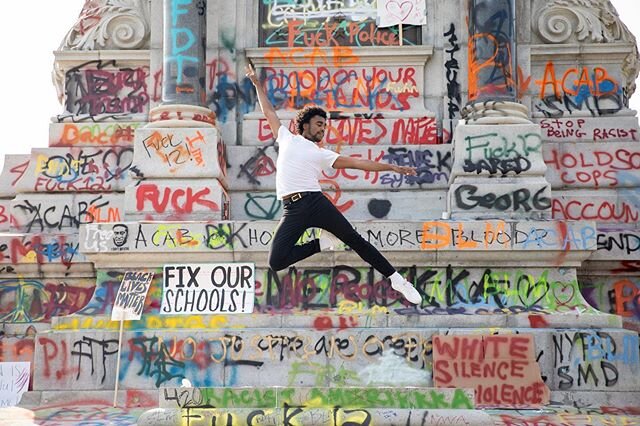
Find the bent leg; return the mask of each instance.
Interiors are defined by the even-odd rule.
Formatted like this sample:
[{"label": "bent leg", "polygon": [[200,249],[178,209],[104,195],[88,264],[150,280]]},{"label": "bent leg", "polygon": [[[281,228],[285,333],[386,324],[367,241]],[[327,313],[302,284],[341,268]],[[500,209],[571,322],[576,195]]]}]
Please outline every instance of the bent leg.
[{"label": "bent leg", "polygon": [[307,222],[308,215],[300,214],[289,214],[286,213],[281,219],[272,241],[269,256],[269,267],[275,271],[281,270],[320,251],[319,245],[316,240],[310,242],[302,245],[295,245],[299,238],[309,226]]},{"label": "bent leg", "polygon": [[386,277],[390,276],[396,271],[384,256],[371,244],[367,241],[355,230],[351,224],[333,204],[323,196],[321,202],[321,207],[314,216],[313,221],[314,225],[330,232],[354,250],[360,257],[371,265],[378,271]]}]

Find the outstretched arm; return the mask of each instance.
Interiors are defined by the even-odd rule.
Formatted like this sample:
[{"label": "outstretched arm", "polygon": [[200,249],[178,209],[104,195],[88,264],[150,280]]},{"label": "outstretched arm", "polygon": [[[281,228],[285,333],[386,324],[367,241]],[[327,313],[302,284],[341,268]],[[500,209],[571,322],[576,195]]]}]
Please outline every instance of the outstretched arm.
[{"label": "outstretched arm", "polygon": [[341,156],[339,156],[333,164],[333,169],[343,169],[347,168],[356,169],[367,171],[391,171],[405,175],[410,175],[414,176],[418,173],[414,167],[404,166],[400,166],[392,164],[384,163],[363,159]]},{"label": "outstretched arm", "polygon": [[281,123],[272,104],[267,97],[263,87],[260,83],[256,74],[255,69],[251,61],[249,59],[249,64],[245,67],[246,75],[255,86],[260,106],[262,111],[265,116],[275,139],[277,136]]}]

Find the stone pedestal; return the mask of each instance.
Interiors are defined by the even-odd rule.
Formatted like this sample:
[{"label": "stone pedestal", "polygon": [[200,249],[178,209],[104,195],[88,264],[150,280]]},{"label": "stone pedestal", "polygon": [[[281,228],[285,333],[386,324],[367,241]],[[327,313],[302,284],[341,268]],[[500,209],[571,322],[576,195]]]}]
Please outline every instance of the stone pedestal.
[{"label": "stone pedestal", "polygon": [[542,154],[542,142],[539,126],[532,124],[491,126],[487,125],[468,125],[460,123],[457,127],[454,136],[454,159],[451,173],[448,200],[450,218],[456,219],[476,219],[491,218],[514,219],[543,219],[550,218],[551,198],[551,188],[544,176],[546,169]]}]

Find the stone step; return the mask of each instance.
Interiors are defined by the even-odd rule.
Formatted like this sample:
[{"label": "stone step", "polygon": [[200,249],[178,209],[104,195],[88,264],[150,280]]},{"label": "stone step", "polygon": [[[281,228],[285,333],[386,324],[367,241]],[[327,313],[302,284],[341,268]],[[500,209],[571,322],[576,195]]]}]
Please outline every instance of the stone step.
[{"label": "stone step", "polygon": [[99,194],[89,194],[88,193],[63,193],[53,194],[49,193],[25,194],[18,194],[11,203],[12,230],[27,233],[60,233],[65,232],[71,234],[77,233],[80,224],[91,223],[120,222],[125,219],[125,203],[124,194],[115,192]]},{"label": "stone step", "polygon": [[[187,379],[196,387],[309,387],[379,386],[408,387],[432,387],[433,353],[433,335],[510,335],[517,333],[533,336],[534,354],[544,380],[551,391],[591,391],[596,399],[606,393],[640,392],[640,362],[638,333],[617,329],[591,329],[453,328],[418,328],[405,326],[400,327],[325,329],[313,329],[296,327],[243,329],[222,327],[215,330],[149,330],[125,331],[122,339],[120,382],[121,389],[152,389],[181,386],[182,379]],[[34,373],[33,386],[35,390],[106,390],[114,388],[119,332],[94,330],[40,332],[36,337],[34,364],[40,366]]]},{"label": "stone step", "polygon": [[596,221],[598,228],[625,227],[637,230],[640,217],[640,191],[637,187],[640,181],[637,173],[628,173],[624,175],[620,172],[617,179],[621,182],[625,179],[630,179],[634,184],[632,188],[608,189],[602,188],[597,191],[590,189],[558,190],[554,192],[551,207],[554,220],[587,221]]},{"label": "stone step", "polygon": [[551,185],[554,191],[564,188],[574,188],[619,189],[640,186],[640,179],[637,172],[640,165],[638,158],[640,158],[640,145],[636,142],[608,142],[604,144],[592,144],[565,142],[546,142],[543,147],[543,154],[547,169],[545,176]]},{"label": "stone step", "polygon": [[5,198],[10,198],[15,197],[16,193],[15,185],[25,173],[28,167],[31,158],[30,154],[4,154],[4,163],[2,171],[0,175],[0,197]]},{"label": "stone step", "polygon": [[[112,405],[114,398],[114,390],[73,391],[51,390],[49,391],[29,391],[24,393],[20,401],[19,406],[24,408],[28,408],[62,406],[68,406],[71,401],[81,402],[77,400],[91,401],[92,404],[99,405]],[[158,406],[158,390],[119,390],[117,394],[116,405],[120,407],[139,407],[146,408]]]},{"label": "stone step", "polygon": [[[505,328],[571,329],[590,328],[622,328],[622,322],[618,316],[598,312],[588,313],[533,313],[515,314],[505,313],[485,314],[481,323],[472,315],[454,314],[443,314],[421,315],[410,309],[393,312],[382,306],[373,306],[369,313],[355,312],[359,307],[358,303],[345,301],[338,310],[302,311],[291,313],[279,313],[219,315],[161,315],[157,312],[143,315],[141,320],[125,321],[124,330],[134,331],[157,330],[194,330],[252,328],[265,328],[284,329],[292,327],[325,330],[352,328],[391,328],[408,327],[414,329],[449,328],[484,328],[488,327]],[[90,315],[81,313],[52,318],[50,326],[43,328],[56,331],[87,330],[115,331],[120,329],[120,322],[111,320],[111,315]],[[6,324],[7,334],[18,325]]]},{"label": "stone step", "polygon": [[126,214],[126,220],[171,220],[175,221],[184,220],[229,220],[229,204],[227,192],[218,179],[207,178],[173,179],[150,179],[128,186],[125,192],[124,203]]},{"label": "stone step", "polygon": [[[338,316],[328,323],[342,324],[345,318],[355,318],[358,324],[431,326],[450,325],[473,326],[476,317],[470,314],[482,315],[480,326],[545,328],[620,327],[621,318],[610,313],[610,306],[595,298],[591,289],[586,288],[587,300],[582,294],[575,271],[532,267],[527,269],[509,268],[418,266],[398,267],[399,272],[415,285],[424,300],[418,305],[411,305],[396,291],[392,289],[388,280],[370,266],[352,266],[333,260],[335,266],[303,265],[277,273],[259,266],[255,270],[255,292],[253,313],[261,325],[266,321],[269,327],[294,322],[306,328],[315,321],[314,315]],[[191,315],[171,316],[161,312],[163,300],[163,271],[157,268],[145,301],[143,320],[127,322],[127,328],[200,328],[235,323],[245,326],[245,316],[219,310],[221,316],[206,316],[196,306]],[[99,268],[92,297],[73,316],[55,319],[56,327],[82,329],[92,328],[111,329],[115,326],[108,321],[125,269],[104,270]],[[602,308],[602,312],[590,305],[591,300]],[[615,289],[616,282],[610,282]]]},{"label": "stone step", "polygon": [[8,232],[10,230],[11,216],[11,206],[12,200],[6,198],[4,199],[0,199],[0,233],[4,232]]},{"label": "stone step", "polygon": [[[383,251],[423,252],[422,261],[458,259],[473,264],[480,260],[485,265],[498,261],[519,264],[526,259],[529,266],[533,262],[539,262],[545,266],[557,264],[559,256],[564,267],[577,266],[596,248],[597,233],[594,222],[522,221],[485,220],[481,221],[354,221],[353,225],[367,241]],[[230,259],[233,252],[268,252],[273,234],[277,225],[276,221],[190,222],[122,222],[127,229],[128,238],[125,243],[116,245],[113,240],[112,224],[89,224],[80,227],[81,251],[94,260],[97,254],[104,254],[116,259],[118,253],[128,255],[171,251],[173,257],[181,252],[188,252],[192,261],[198,252],[224,254]],[[299,242],[315,239],[317,234],[306,232]],[[164,259],[156,257],[156,261],[147,265],[161,264]],[[536,252],[535,261],[531,255],[532,251]]]},{"label": "stone step", "polygon": [[[330,146],[335,145],[342,147],[351,146],[392,145],[399,148],[414,145],[433,145],[442,143],[438,136],[437,120],[433,113],[421,114],[417,115],[415,111],[389,111],[373,114],[369,117],[345,110],[340,112],[340,116],[332,116],[328,118],[324,142]],[[242,122],[243,145],[252,145],[263,146],[268,145],[273,141],[274,137],[265,118],[261,113],[253,112],[244,115]],[[281,110],[278,114],[282,124],[288,127],[290,131],[295,132],[294,113],[287,110]]]},{"label": "stone step", "polygon": [[12,324],[21,323],[29,324],[40,322],[49,322],[53,316],[65,316],[81,310],[88,304],[94,295],[95,285],[94,275],[76,276],[67,277],[55,274],[49,274],[44,277],[36,275],[34,278],[24,277],[20,275],[2,279],[0,287],[0,323]]},{"label": "stone step", "polygon": [[20,273],[24,275],[48,271],[64,270],[66,276],[75,272],[94,271],[92,263],[87,267],[88,262],[84,254],[79,251],[78,233],[37,233],[31,234],[15,233],[0,234],[0,274],[9,273],[7,274]]},{"label": "stone step", "polygon": [[135,131],[133,153],[133,168],[137,179],[190,178],[217,178],[225,187],[227,169],[225,147],[219,132],[216,128],[140,128]]},{"label": "stone step", "polygon": [[[638,126],[638,118],[631,115],[627,116],[621,115],[615,117],[611,116],[599,115],[596,120],[588,117],[565,118],[561,117],[555,118],[533,118],[533,121],[541,126],[542,135],[545,141],[545,145],[550,142],[559,142],[565,144],[569,144],[572,142],[606,142],[606,146],[599,144],[600,148],[604,148],[613,142],[620,142],[631,141],[636,142],[640,140],[640,129]],[[584,148],[589,146],[589,144],[583,144],[580,149],[573,152],[578,152]]]},{"label": "stone step", "polygon": [[49,123],[49,147],[91,147],[100,146],[102,147],[129,146],[133,145],[135,131],[146,124],[145,122],[101,122],[79,123],[67,122]]},{"label": "stone step", "polygon": [[130,171],[133,158],[133,147],[65,147],[63,148],[32,148],[30,160],[23,175],[14,185],[15,191],[19,193],[44,192],[104,192],[123,191],[128,184],[132,182]]},{"label": "stone step", "polygon": [[[343,190],[336,186],[328,185],[324,193],[349,220],[373,220],[396,221],[401,220],[412,221],[419,217],[424,220],[439,220],[446,209],[447,190],[431,190],[422,192],[419,196],[419,203],[416,192],[410,191],[365,191]],[[277,199],[275,191],[234,191],[230,193],[231,201],[231,219],[235,221],[262,220],[279,220],[283,212],[282,203]]]},{"label": "stone step", "polygon": [[395,425],[400,426],[460,424],[471,426],[485,426],[495,424],[491,416],[484,412],[476,410],[368,409],[346,409],[341,407],[329,408],[303,407],[288,407],[263,410],[247,408],[235,409],[202,408],[181,410],[175,409],[156,409],[145,412],[138,420],[137,425],[142,426],[182,426],[188,421],[190,426],[230,425],[243,426],[260,424],[271,425],[303,425],[324,426],[347,425]]},{"label": "stone step", "polygon": [[[275,394],[277,389],[252,389],[249,397],[242,389],[214,389],[210,391],[223,395],[214,402],[226,402],[233,407],[220,408],[202,403],[188,409],[168,408],[153,408],[163,404],[163,392],[171,393],[173,389],[155,391],[144,391],[130,390],[118,392],[117,408],[112,407],[113,391],[32,391],[24,394],[20,403],[20,408],[0,408],[0,417],[6,425],[26,424],[26,420],[54,422],[63,425],[76,425],[82,420],[97,425],[121,424],[182,425],[188,419],[191,426],[227,425],[230,420],[233,425],[260,424],[284,424],[284,413],[295,424],[307,424],[335,426],[334,415],[345,421],[363,420],[357,416],[370,416],[373,424],[406,426],[411,425],[474,424],[485,426],[491,424],[534,424],[543,420],[549,424],[563,424],[569,421],[572,426],[596,426],[631,425],[640,423],[640,408],[636,407],[640,393],[629,393],[626,399],[609,399],[604,406],[594,405],[588,392],[573,392],[574,396],[578,395],[584,408],[576,408],[559,402],[554,402],[540,410],[473,410],[460,408],[452,409],[382,408],[322,406],[320,398],[304,400],[300,404],[285,406],[282,402],[275,410],[268,407],[248,408],[230,404],[238,399],[256,402],[255,396]],[[368,391],[372,398],[387,402],[389,393],[374,394],[375,388]],[[198,388],[177,388],[179,394],[188,395],[197,392]],[[338,397],[349,392],[349,388],[332,389]],[[562,401],[560,393],[552,393],[552,401]],[[403,390],[389,389],[392,397]],[[401,401],[405,406],[412,401],[408,398]],[[309,388],[306,393],[313,392],[315,388]],[[215,414],[217,422],[210,422]],[[428,402],[426,398],[420,397],[421,401]]]},{"label": "stone step", "polygon": [[[403,176],[393,172],[371,172],[356,170],[336,170],[326,171],[320,183],[329,187],[333,186],[342,190],[370,190],[383,191],[400,189],[405,190],[446,190],[452,166],[451,145],[409,145],[403,146],[378,145],[374,146],[341,146],[340,155],[416,167],[418,176]],[[233,191],[275,190],[275,184],[277,157],[276,144],[257,147],[247,146],[228,146],[229,160],[229,188]]]},{"label": "stone step", "polygon": [[0,408],[0,426],[54,425],[66,425],[70,426],[85,425],[105,426],[116,425],[135,425],[140,416],[158,403],[157,391],[149,392],[133,390],[119,391],[117,399],[117,407],[113,407],[114,391],[74,391],[28,392],[24,394],[18,407]]},{"label": "stone step", "polygon": [[159,390],[159,407],[180,409],[201,407],[230,408],[277,408],[285,406],[310,406],[327,408],[338,406],[342,408],[394,408],[409,409],[413,408],[426,409],[471,409],[475,407],[473,389],[434,388],[422,387],[364,387],[351,386],[334,388],[318,387],[275,387],[259,388],[249,387],[201,388],[188,387],[174,388],[164,388]]}]

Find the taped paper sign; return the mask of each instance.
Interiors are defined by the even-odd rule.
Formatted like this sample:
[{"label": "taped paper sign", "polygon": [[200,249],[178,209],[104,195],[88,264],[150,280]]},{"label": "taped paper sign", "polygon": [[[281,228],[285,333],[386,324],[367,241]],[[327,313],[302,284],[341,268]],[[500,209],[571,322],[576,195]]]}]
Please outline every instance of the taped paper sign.
[{"label": "taped paper sign", "polygon": [[401,24],[412,25],[422,25],[426,24],[426,11],[425,0],[377,0],[377,9],[378,27],[388,27]]},{"label": "taped paper sign", "polygon": [[549,403],[550,393],[549,389],[542,380],[539,366],[535,359],[533,335],[518,335],[456,335],[442,336],[438,335],[433,337],[433,378],[436,387],[457,388],[475,388],[475,407],[538,408]]},{"label": "taped paper sign", "polygon": [[161,308],[161,314],[212,314],[223,313],[230,314],[253,313],[255,290],[255,265],[251,263],[219,263],[212,264],[164,265],[164,273],[163,294]]},{"label": "taped paper sign", "polygon": [[138,320],[141,318],[144,307],[144,303],[154,274],[153,272],[133,272],[129,271],[125,273],[117,294],[115,302],[112,310],[111,321]]},{"label": "taped paper sign", "polygon": [[28,390],[30,378],[30,362],[0,362],[0,407],[11,407],[15,406],[19,403],[23,393]]}]

